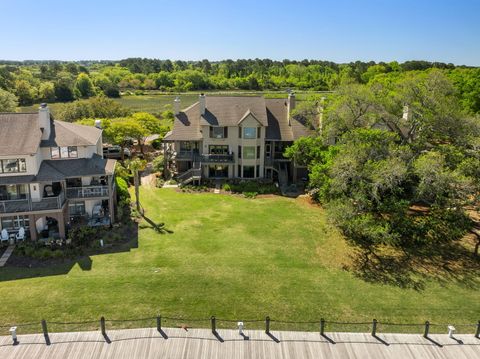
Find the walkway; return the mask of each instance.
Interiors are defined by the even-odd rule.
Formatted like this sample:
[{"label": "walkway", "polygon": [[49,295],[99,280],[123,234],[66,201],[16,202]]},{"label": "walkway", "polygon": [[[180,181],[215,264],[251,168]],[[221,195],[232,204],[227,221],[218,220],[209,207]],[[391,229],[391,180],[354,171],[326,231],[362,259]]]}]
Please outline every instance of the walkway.
[{"label": "walkway", "polygon": [[480,340],[472,334],[456,336],[450,339],[447,334],[431,335],[428,339],[418,334],[378,334],[377,338],[365,333],[327,333],[323,337],[317,332],[299,332],[273,331],[268,334],[260,330],[246,330],[242,336],[236,330],[219,329],[215,336],[209,329],[195,329],[165,328],[159,333],[155,328],[119,330],[111,330],[107,329],[105,338],[100,332],[49,333],[50,345],[46,345],[43,334],[18,335],[18,345],[12,345],[12,338],[7,336],[0,337],[0,359],[64,359],[81,359],[86,358],[99,359],[114,358],[118,359],[153,358],[207,358],[211,359],[236,358],[248,359],[265,358],[288,359],[354,359],[363,358],[394,359],[467,359],[480,358]]},{"label": "walkway", "polygon": [[4,267],[6,263],[10,257],[13,252],[15,245],[10,245],[3,254],[1,258],[0,259],[0,267]]}]

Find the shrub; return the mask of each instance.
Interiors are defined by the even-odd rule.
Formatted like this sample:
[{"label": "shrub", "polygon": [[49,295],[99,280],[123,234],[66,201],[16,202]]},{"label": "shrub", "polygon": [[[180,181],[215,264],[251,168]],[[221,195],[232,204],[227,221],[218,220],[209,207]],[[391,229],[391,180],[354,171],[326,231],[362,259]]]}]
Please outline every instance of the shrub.
[{"label": "shrub", "polygon": [[224,183],[226,184],[223,184],[222,189],[225,191],[231,191],[231,188],[229,184],[228,183]]},{"label": "shrub", "polygon": [[259,194],[256,192],[243,192],[244,197],[249,198],[254,198]]},{"label": "shrub", "polygon": [[163,172],[164,166],[164,156],[160,155],[153,159],[152,164],[152,165],[154,172]]},{"label": "shrub", "polygon": [[119,177],[115,177],[116,184],[117,188],[117,194],[119,201],[128,201],[130,197],[130,194],[128,190],[128,185],[124,178]]},{"label": "shrub", "polygon": [[158,150],[162,147],[161,146],[163,138],[158,138],[154,140],[151,142],[151,146],[155,149]]},{"label": "shrub", "polygon": [[94,239],[95,239],[98,232],[95,228],[84,226],[74,228],[70,231],[68,236],[70,240],[72,245],[76,247],[85,247],[89,246]]},{"label": "shrub", "polygon": [[163,187],[164,183],[165,183],[164,179],[160,178],[157,178],[156,181],[156,187],[160,188]]}]

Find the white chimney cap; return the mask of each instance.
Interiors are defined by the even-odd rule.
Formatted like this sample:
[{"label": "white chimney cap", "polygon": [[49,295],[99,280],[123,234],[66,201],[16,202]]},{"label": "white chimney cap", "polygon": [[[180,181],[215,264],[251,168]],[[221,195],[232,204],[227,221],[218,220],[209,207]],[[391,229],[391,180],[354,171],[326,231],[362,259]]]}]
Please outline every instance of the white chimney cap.
[{"label": "white chimney cap", "polygon": [[97,120],[99,119],[95,120],[95,127],[101,129],[102,125],[101,127],[101,120]]}]

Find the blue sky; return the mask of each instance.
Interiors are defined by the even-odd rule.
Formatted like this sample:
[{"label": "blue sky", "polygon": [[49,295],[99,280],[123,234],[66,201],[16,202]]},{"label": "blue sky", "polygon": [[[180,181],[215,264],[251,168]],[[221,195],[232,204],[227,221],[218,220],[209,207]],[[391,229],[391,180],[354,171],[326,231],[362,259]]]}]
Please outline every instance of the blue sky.
[{"label": "blue sky", "polygon": [[480,66],[480,0],[329,0],[226,1],[202,0],[191,1],[139,0],[132,1],[115,0],[0,0],[0,59],[50,59],[71,60],[94,59],[120,59],[130,57],[145,57],[167,59],[196,60],[206,58],[212,60],[246,58],[299,59],[320,59],[342,62],[358,60],[384,61],[418,59]]}]

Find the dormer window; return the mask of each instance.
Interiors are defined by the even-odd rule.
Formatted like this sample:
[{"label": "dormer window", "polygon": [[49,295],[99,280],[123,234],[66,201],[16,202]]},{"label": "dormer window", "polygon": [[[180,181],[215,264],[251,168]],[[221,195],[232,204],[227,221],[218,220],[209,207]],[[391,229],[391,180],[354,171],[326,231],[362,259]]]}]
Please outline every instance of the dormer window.
[{"label": "dormer window", "polygon": [[246,139],[253,139],[257,138],[257,128],[253,127],[244,127],[243,130],[243,138]]},{"label": "dormer window", "polygon": [[215,138],[220,139],[227,138],[228,136],[228,127],[223,127],[215,126],[217,127],[211,126],[210,129],[210,138]]}]

